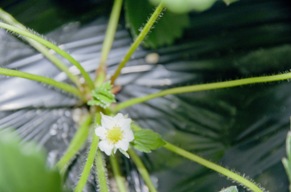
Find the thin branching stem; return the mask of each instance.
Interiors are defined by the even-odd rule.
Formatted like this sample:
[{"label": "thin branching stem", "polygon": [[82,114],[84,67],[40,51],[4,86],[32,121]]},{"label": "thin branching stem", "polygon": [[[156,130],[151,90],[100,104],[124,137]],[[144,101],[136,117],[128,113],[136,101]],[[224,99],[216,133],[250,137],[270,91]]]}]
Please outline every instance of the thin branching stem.
[{"label": "thin branching stem", "polygon": [[118,187],[119,191],[120,192],[126,192],[128,191],[125,184],[126,183],[124,177],[122,176],[120,168],[116,155],[111,155],[110,157],[110,161],[112,168],[114,177]]},{"label": "thin branching stem", "polygon": [[114,0],[114,3],[110,17],[107,29],[105,34],[105,38],[103,44],[101,52],[101,56],[99,66],[97,70],[96,71],[96,75],[97,75],[95,83],[97,85],[103,82],[106,76],[106,63],[114,38],[118,24],[119,19],[122,6],[122,0]]},{"label": "thin branching stem", "polygon": [[70,143],[66,151],[62,157],[58,162],[56,165],[59,169],[62,174],[64,174],[69,164],[72,159],[78,152],[82,147],[86,141],[90,130],[90,125],[92,121],[92,116],[90,115],[88,115],[84,117],[84,119],[81,124]]},{"label": "thin branching stem", "polygon": [[153,183],[147,170],[142,161],[139,157],[135,152],[134,150],[130,149],[128,150],[128,154],[129,154],[131,158],[134,162],[137,168],[143,179],[148,187],[150,192],[157,192],[157,191]]},{"label": "thin branching stem", "polygon": [[130,47],[126,54],[118,66],[111,78],[111,82],[113,85],[116,79],[117,79],[121,72],[121,71],[125,66],[130,59],[132,55],[144,39],[152,27],[159,17],[164,8],[163,4],[161,2],[156,8],[154,12],[151,16],[142,30],[139,34],[138,36]]},{"label": "thin branching stem", "polygon": [[15,27],[11,25],[0,22],[0,28],[2,28],[17,34],[23,36],[30,38],[47,47],[50,48],[65,58],[75,66],[80,72],[84,78],[90,89],[94,89],[94,84],[90,76],[81,65],[78,61],[77,61],[69,54],[63,50],[61,49],[56,45],[34,34],[26,31],[22,29]]},{"label": "thin branching stem", "polygon": [[255,192],[263,192],[263,190],[254,183],[251,181],[223,167],[207,160],[194,154],[187,151],[174,145],[167,142],[166,145],[163,146],[164,148],[177,154],[188,159],[206,167],[219,173],[245,186],[251,190]]},{"label": "thin branching stem", "polygon": [[227,81],[223,82],[209,83],[197,85],[187,86],[175,88],[173,88],[165,90],[159,92],[136,98],[128,100],[117,105],[113,108],[113,111],[116,112],[136,104],[142,103],[155,98],[162,97],[168,95],[187,93],[194,92],[205,91],[210,90],[227,88],[236,87],[244,85],[263,83],[271,82],[280,81],[291,79],[291,72],[283,74],[266,76],[247,78],[236,80]]},{"label": "thin branching stem", "polygon": [[[75,83],[80,89],[81,86],[78,77],[71,73],[66,65],[44,46],[36,41],[31,39],[27,37],[23,37],[28,43],[38,51],[41,53],[57,67],[67,75],[71,81]],[[0,19],[7,23],[11,25],[19,28],[24,30],[28,32],[30,32],[27,28],[18,21],[11,15],[0,8]]]},{"label": "thin branching stem", "polygon": [[92,141],[88,155],[87,160],[85,164],[84,168],[81,174],[80,178],[74,191],[75,192],[82,192],[85,185],[86,184],[91,171],[92,166],[94,162],[94,158],[95,158],[98,147],[99,138],[94,134],[93,133],[93,137]]},{"label": "thin branching stem", "polygon": [[31,80],[45,84],[59,89],[63,91],[74,95],[80,98],[82,98],[83,97],[80,91],[76,88],[66,83],[59,82],[53,79],[46,77],[29,73],[16,70],[9,69],[5,68],[0,68],[0,75],[9,76],[18,77]]},{"label": "thin branching stem", "polygon": [[96,172],[98,187],[100,192],[109,192],[109,189],[107,179],[107,172],[106,167],[103,156],[102,152],[98,149],[96,155],[95,162]]}]

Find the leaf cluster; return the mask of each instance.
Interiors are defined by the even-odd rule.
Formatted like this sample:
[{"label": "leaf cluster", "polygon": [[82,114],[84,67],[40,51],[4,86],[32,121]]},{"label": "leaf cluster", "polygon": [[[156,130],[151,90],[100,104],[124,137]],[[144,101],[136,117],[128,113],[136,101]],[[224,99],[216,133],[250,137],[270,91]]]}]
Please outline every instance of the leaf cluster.
[{"label": "leaf cluster", "polygon": [[108,108],[111,103],[116,102],[115,97],[115,96],[111,91],[112,87],[110,83],[111,82],[106,82],[102,84],[94,90],[92,92],[92,100],[88,101],[87,105],[95,106],[93,105],[99,106],[103,108]]}]

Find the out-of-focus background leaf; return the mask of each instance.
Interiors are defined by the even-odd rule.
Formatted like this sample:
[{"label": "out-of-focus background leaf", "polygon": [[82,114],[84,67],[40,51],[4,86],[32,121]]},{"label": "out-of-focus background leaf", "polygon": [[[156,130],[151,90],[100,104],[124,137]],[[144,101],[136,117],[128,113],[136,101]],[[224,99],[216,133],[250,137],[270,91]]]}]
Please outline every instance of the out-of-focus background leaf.
[{"label": "out-of-focus background leaf", "polygon": [[[282,0],[243,0],[226,7],[223,3],[216,4],[204,13],[191,13],[190,26],[179,40],[173,45],[154,50],[139,48],[117,82],[122,88],[116,99],[121,101],[172,87],[242,78],[260,75],[275,74],[290,70],[291,64],[291,27],[290,23],[291,17],[290,4]],[[153,129],[175,144],[250,177],[271,192],[288,191],[288,181],[280,159],[285,156],[285,140],[289,125],[289,118],[291,110],[290,82],[281,82],[247,86],[228,89],[163,97],[125,110],[134,120],[144,127]],[[15,128],[24,140],[33,140],[44,146],[49,152],[48,161],[52,164],[56,162],[65,149],[75,130],[76,125],[85,109],[77,108],[75,99],[49,87],[25,80],[14,78],[0,77],[0,129]],[[70,52],[93,75],[99,60],[101,48],[110,9],[110,3],[102,1],[83,1],[78,3],[91,2],[89,10],[98,10],[93,17],[89,17],[91,11],[74,12],[69,3],[67,7],[55,1],[46,5],[48,9],[57,9],[53,21],[50,17],[39,17],[44,11],[29,9],[21,9],[25,4],[32,1],[13,1],[6,9],[25,22],[25,18],[18,15],[29,15],[27,23],[36,30],[44,32],[43,25],[47,23],[46,32],[61,24],[52,24],[54,20],[67,22],[73,20],[77,22],[67,24],[49,33],[48,37]],[[225,178],[196,164],[161,149],[142,158],[150,170],[159,190],[163,192],[216,191],[234,184]],[[41,56],[17,39],[13,38],[4,31],[0,31],[0,66],[46,75],[65,82],[67,78]],[[121,20],[108,61],[108,73],[112,73],[133,40]],[[123,165],[131,191],[147,191],[132,162],[124,160]],[[79,176],[86,153],[86,147],[73,162],[68,175],[68,185],[73,186]],[[92,174],[85,191],[95,191],[97,186]],[[151,62],[148,58],[154,54],[158,56],[156,62]],[[80,18],[91,18],[84,21]],[[246,191],[241,187],[238,191]],[[71,71],[77,71],[72,66]],[[77,14],[73,18],[70,14]]]},{"label": "out-of-focus background leaf", "polygon": [[87,22],[103,14],[110,12],[112,1],[98,0],[86,0],[82,1],[74,0],[40,0],[42,1],[34,0],[0,0],[0,6],[6,10],[23,23],[27,26],[34,29],[40,33],[45,33],[50,31],[68,22],[76,21]]},{"label": "out-of-focus background leaf", "polygon": [[27,191],[34,192],[42,191],[47,192],[62,192],[63,190],[61,177],[57,170],[54,170],[47,167],[46,162],[45,156],[42,150],[33,143],[21,143],[17,135],[6,131],[1,133],[0,138],[0,151],[1,155],[0,162],[0,191],[11,192],[23,192]]},{"label": "out-of-focus background leaf", "polygon": [[[176,39],[181,37],[184,31],[189,25],[189,17],[187,13],[181,14],[175,14],[169,11],[165,11],[158,20],[149,34],[146,38],[143,43],[144,46],[152,48],[155,48],[167,45],[171,45]],[[152,14],[155,7],[148,2],[149,1],[145,1],[125,0],[125,13],[126,23],[130,30],[134,38],[135,39],[144,26],[150,15]]]}]

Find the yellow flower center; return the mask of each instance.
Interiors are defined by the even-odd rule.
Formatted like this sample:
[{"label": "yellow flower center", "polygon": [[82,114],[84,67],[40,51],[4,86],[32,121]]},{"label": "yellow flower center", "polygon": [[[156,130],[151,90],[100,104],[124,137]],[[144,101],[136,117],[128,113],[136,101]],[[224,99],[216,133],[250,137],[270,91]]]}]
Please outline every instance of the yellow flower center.
[{"label": "yellow flower center", "polygon": [[106,136],[109,141],[114,144],[121,140],[123,137],[123,131],[119,128],[121,127],[113,127],[112,129],[108,130],[107,135],[108,136]]}]

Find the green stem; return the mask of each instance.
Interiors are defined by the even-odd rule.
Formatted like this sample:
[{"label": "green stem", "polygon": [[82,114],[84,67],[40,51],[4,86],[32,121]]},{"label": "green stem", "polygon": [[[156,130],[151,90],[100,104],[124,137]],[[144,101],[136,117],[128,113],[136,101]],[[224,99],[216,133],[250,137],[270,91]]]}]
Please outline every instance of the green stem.
[{"label": "green stem", "polygon": [[129,149],[128,152],[130,156],[136,165],[139,172],[143,178],[145,182],[148,187],[150,192],[157,192],[157,191],[154,186],[154,184],[153,184],[148,172],[143,163],[137,154],[131,149]]},{"label": "green stem", "polygon": [[121,173],[119,164],[117,160],[115,155],[111,155],[110,157],[110,161],[113,171],[114,177],[116,181],[119,191],[120,192],[126,192],[128,191],[125,185],[125,181],[124,178]]},{"label": "green stem", "polygon": [[82,95],[79,90],[72,86],[68,84],[56,81],[53,79],[46,77],[28,73],[10,69],[2,68],[0,68],[0,75],[18,77],[23,78],[39,82],[52,86],[66,92],[74,95],[78,97],[82,98]]},{"label": "green stem", "polygon": [[[60,60],[44,46],[36,41],[26,37],[23,38],[33,47],[41,53],[57,67],[62,71],[79,87],[80,87],[80,83],[77,77],[71,73],[65,64]],[[28,32],[29,32],[29,30],[8,13],[4,11],[4,10],[0,8],[0,19],[9,24],[19,28]]]},{"label": "green stem", "polygon": [[56,165],[59,169],[62,174],[64,174],[71,160],[77,153],[79,151],[86,141],[89,133],[90,128],[89,127],[92,121],[92,117],[91,115],[87,115],[81,124],[74,136],[70,144],[65,153]]},{"label": "green stem", "polygon": [[108,56],[109,53],[112,46],[112,45],[116,31],[119,19],[122,6],[122,0],[115,0],[114,3],[110,17],[110,18],[106,32],[105,37],[103,44],[101,53],[101,57],[98,69],[96,71],[97,79],[96,77],[95,85],[101,84],[100,83],[99,81],[103,82],[105,78],[106,74],[106,63]]},{"label": "green stem", "polygon": [[52,43],[32,33],[28,32],[24,30],[7,24],[0,22],[0,28],[3,28],[14,33],[30,38],[47,47],[50,48],[65,58],[75,66],[77,67],[84,78],[90,89],[94,89],[94,84],[90,76],[89,75],[81,65],[78,61],[77,61],[69,54]]},{"label": "green stem", "polygon": [[253,191],[256,192],[263,192],[263,190],[255,184],[254,183],[239,175],[223,167],[209,161],[182,149],[178,147],[167,142],[163,147],[171,151],[188,159],[195,162],[200,164],[219,173],[224,175],[229,178],[247,187]]},{"label": "green stem", "polygon": [[107,174],[106,165],[105,165],[102,152],[99,150],[97,150],[97,152],[95,162],[96,167],[97,181],[98,187],[100,192],[108,192],[109,190],[107,180]]},{"label": "green stem", "polygon": [[94,132],[92,142],[90,148],[86,163],[85,164],[83,171],[76,187],[74,191],[75,192],[82,192],[85,185],[89,176],[92,166],[94,162],[94,160],[98,147],[99,138],[97,137],[95,133]]},{"label": "green stem", "polygon": [[118,66],[115,72],[111,78],[111,82],[113,85],[116,79],[117,79],[121,72],[121,71],[126,64],[128,62],[132,55],[148,33],[160,15],[160,14],[163,10],[164,7],[162,3],[160,3],[155,10],[138,36],[130,47],[126,54],[119,65]]},{"label": "green stem", "polygon": [[117,105],[113,108],[114,112],[116,112],[128,107],[136,104],[145,102],[152,99],[172,94],[177,94],[202,91],[210,90],[227,88],[240,86],[244,85],[262,83],[278,81],[286,80],[291,79],[291,72],[283,74],[266,76],[247,78],[222,82],[213,83],[209,83],[197,85],[187,86],[175,88],[173,88],[165,90],[159,92],[136,98],[128,100]]}]

